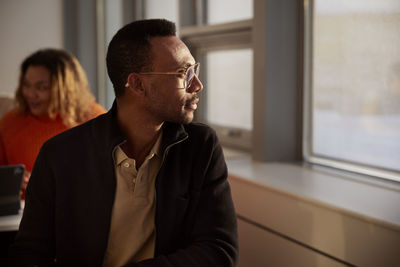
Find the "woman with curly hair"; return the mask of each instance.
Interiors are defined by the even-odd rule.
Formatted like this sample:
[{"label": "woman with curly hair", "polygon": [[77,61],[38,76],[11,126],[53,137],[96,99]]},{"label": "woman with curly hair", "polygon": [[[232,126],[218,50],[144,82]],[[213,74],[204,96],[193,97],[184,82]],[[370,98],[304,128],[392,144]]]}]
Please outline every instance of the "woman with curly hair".
[{"label": "woman with curly hair", "polygon": [[51,137],[61,132],[91,119],[105,112],[105,109],[95,102],[95,97],[91,94],[85,72],[76,58],[66,51],[55,49],[47,49],[37,51],[26,58],[21,65],[19,83],[15,97],[15,108],[9,111],[0,121],[0,165],[25,164],[26,173],[23,185],[22,196],[39,150],[43,143]]}]

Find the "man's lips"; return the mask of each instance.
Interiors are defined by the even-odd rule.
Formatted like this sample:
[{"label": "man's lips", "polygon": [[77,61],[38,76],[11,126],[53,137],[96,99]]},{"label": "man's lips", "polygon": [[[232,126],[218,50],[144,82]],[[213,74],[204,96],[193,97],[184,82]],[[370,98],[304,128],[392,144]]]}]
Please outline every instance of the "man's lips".
[{"label": "man's lips", "polygon": [[185,108],[192,109],[192,110],[196,110],[197,108],[197,103],[199,102],[199,98],[198,97],[194,98],[196,99],[190,100],[185,104]]}]

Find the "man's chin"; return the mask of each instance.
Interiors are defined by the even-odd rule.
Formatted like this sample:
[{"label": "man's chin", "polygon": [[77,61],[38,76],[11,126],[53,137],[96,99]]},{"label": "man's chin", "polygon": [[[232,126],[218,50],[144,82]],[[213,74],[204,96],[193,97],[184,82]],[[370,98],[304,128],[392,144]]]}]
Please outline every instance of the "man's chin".
[{"label": "man's chin", "polygon": [[183,124],[188,124],[192,122],[193,120],[193,116],[186,116],[182,118],[177,122]]},{"label": "man's chin", "polygon": [[177,118],[172,118],[169,120],[168,121],[176,123],[184,124],[188,124],[192,122],[194,117],[194,112],[184,112]]},{"label": "man's chin", "polygon": [[192,122],[194,118],[194,109],[193,111],[185,112],[184,117],[182,123],[183,124],[188,124]]},{"label": "man's chin", "polygon": [[193,117],[189,119],[187,119],[181,122],[183,124],[188,124],[192,122],[193,121]]}]

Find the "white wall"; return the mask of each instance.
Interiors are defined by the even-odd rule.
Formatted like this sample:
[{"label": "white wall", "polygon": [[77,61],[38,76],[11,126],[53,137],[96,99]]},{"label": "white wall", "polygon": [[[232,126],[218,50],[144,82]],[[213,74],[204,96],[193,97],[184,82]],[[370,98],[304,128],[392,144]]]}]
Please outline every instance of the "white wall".
[{"label": "white wall", "polygon": [[62,5],[62,0],[0,0],[0,48],[0,95],[13,95],[17,86],[20,64],[24,58],[37,49],[46,47],[63,48],[63,28]]}]

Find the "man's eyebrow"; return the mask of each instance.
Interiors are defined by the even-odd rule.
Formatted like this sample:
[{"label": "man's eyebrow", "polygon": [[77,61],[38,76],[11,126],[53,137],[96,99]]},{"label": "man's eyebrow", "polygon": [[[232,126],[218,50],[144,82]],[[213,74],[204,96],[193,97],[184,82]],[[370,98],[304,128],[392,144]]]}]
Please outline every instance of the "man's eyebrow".
[{"label": "man's eyebrow", "polygon": [[193,64],[189,62],[185,62],[187,63],[184,63],[177,68],[187,68],[197,63],[193,63]]}]

